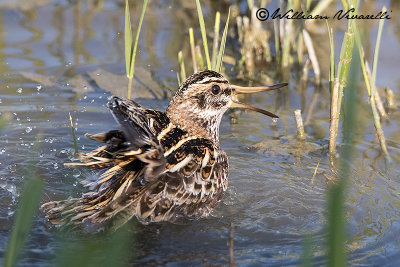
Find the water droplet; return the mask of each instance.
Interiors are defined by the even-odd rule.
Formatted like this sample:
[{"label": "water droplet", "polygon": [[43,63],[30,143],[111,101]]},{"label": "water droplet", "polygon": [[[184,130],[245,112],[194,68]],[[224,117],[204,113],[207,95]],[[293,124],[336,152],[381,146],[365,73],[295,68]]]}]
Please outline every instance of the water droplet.
[{"label": "water droplet", "polygon": [[38,84],[36,87],[36,88],[38,92],[42,89],[42,85]]},{"label": "water droplet", "polygon": [[78,178],[81,174],[81,173],[78,169],[74,169],[72,173],[72,175],[76,178]]},{"label": "water droplet", "polygon": [[20,95],[23,91],[23,89],[22,88],[18,88],[17,91]]},{"label": "water droplet", "polygon": [[25,131],[26,133],[30,133],[32,131],[32,127],[28,126],[29,127],[26,127]]}]

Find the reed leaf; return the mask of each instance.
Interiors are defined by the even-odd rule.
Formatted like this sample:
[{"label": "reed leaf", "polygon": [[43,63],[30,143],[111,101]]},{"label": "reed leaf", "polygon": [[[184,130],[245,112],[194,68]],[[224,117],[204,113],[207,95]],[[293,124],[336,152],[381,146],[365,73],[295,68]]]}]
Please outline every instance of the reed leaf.
[{"label": "reed leaf", "polygon": [[248,6],[251,14],[253,11],[254,1],[252,0],[247,0],[248,4]]},{"label": "reed leaf", "polygon": [[131,27],[130,16],[129,5],[128,0],[126,0],[125,15],[125,28],[124,32],[125,50],[125,57],[126,69],[126,73],[128,78],[130,77],[130,73],[132,58],[132,32]]},{"label": "reed leaf", "polygon": [[335,58],[334,53],[335,55],[334,46],[334,40],[332,28],[329,25],[328,20],[326,20],[327,27],[330,44],[330,60],[329,79],[329,84],[330,94],[332,95],[333,84],[335,75],[335,61],[334,63]]},{"label": "reed leaf", "polygon": [[132,81],[134,74],[134,68],[135,60],[140,33],[143,21],[144,16],[147,6],[148,0],[144,0],[143,3],[140,19],[136,34],[135,41],[132,49],[132,36],[131,27],[130,14],[128,0],[126,0],[125,19],[125,48],[126,62],[126,68],[127,76],[129,80],[128,89],[128,98],[130,98],[132,89]]},{"label": "reed leaf", "polygon": [[213,70],[216,70],[217,59],[218,47],[219,36],[220,18],[220,12],[217,12],[216,14],[214,30],[213,46],[212,53],[212,66]]},{"label": "reed leaf", "polygon": [[193,28],[189,28],[190,45],[191,49],[191,53],[193,65],[193,72],[196,73],[198,71],[197,64],[195,48],[195,43],[194,39]]},{"label": "reed leaf", "polygon": [[206,32],[205,26],[204,19],[201,7],[200,2],[199,0],[196,0],[196,4],[199,21],[201,32],[204,50],[207,64],[207,68],[210,70],[212,70],[212,66],[210,60],[209,52],[208,48]]},{"label": "reed leaf", "polygon": [[182,51],[179,51],[178,56],[178,61],[180,68],[180,75],[181,81],[187,80],[186,79],[186,75],[185,66],[184,62],[183,55]]},{"label": "reed leaf", "polygon": [[[384,22],[385,20],[380,18],[379,23],[377,38],[376,45],[374,55],[373,65],[372,76],[372,86],[375,90],[376,75],[377,71],[378,58],[379,56],[380,44],[382,33]],[[382,13],[386,12],[386,8],[385,5],[382,9]]]},{"label": "reed leaf", "polygon": [[[43,180],[35,174],[35,162],[31,160],[26,175],[26,181],[23,187],[16,214],[13,224],[13,228],[11,233],[3,259],[2,266],[7,267],[15,266],[19,255],[24,245],[26,239],[30,232],[34,217],[38,209],[43,187]],[[38,140],[33,151],[37,151],[38,144]]]},{"label": "reed leaf", "polygon": [[229,23],[230,14],[230,10],[229,8],[227,20],[225,25],[224,30],[221,41],[219,53],[217,60],[216,66],[215,70],[218,72],[222,71],[221,70],[222,65],[222,61],[224,53],[226,41],[228,27]]},{"label": "reed leaf", "polygon": [[[384,153],[387,160],[391,163],[391,158],[389,154],[387,149],[385,136],[380,122],[380,118],[377,109],[375,101],[375,87],[372,81],[368,76],[367,71],[365,60],[365,56],[363,48],[362,49],[361,39],[358,31],[356,29],[355,34],[355,39],[359,54],[360,58],[362,72],[368,93],[370,98],[370,102],[372,113],[373,113],[374,123],[377,133],[381,148]],[[379,31],[382,31],[383,25],[378,28],[378,37],[381,38],[381,34]],[[375,54],[379,49],[379,42],[377,39],[377,46],[375,50]],[[355,27],[357,29],[356,24]]]}]

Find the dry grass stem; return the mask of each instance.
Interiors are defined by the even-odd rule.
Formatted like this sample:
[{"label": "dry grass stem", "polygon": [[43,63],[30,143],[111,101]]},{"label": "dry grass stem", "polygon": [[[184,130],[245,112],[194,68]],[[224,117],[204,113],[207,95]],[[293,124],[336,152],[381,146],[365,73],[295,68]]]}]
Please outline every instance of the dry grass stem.
[{"label": "dry grass stem", "polygon": [[300,140],[304,140],[306,136],[305,135],[304,129],[303,122],[301,114],[301,110],[300,109],[296,109],[294,112],[295,117],[297,126],[297,136]]},{"label": "dry grass stem", "polygon": [[338,126],[337,128],[339,116],[338,111],[338,103],[339,83],[339,79],[335,78],[333,87],[332,92],[331,100],[330,117],[331,118],[330,125],[330,130],[329,128],[330,134],[329,147],[329,151],[331,155],[336,153],[336,148],[337,132]]},{"label": "dry grass stem", "polygon": [[312,42],[311,38],[308,32],[304,29],[303,30],[303,34],[305,45],[307,49],[313,68],[315,74],[316,84],[320,84],[320,69],[319,65],[314,48]]},{"label": "dry grass stem", "polygon": [[[375,99],[376,106],[379,112],[381,117],[384,118],[387,116],[385,109],[378,91],[375,86],[374,100]],[[365,60],[365,68],[372,88],[372,85],[373,87],[371,68],[370,70],[369,64],[367,60]]]}]

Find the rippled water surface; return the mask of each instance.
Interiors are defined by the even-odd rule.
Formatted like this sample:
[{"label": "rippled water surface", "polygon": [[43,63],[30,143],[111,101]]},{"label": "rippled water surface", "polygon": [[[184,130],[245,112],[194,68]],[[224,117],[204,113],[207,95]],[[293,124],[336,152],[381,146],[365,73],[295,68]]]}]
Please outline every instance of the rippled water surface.
[{"label": "rippled water surface", "polygon": [[[10,113],[12,118],[0,134],[0,254],[4,253],[27,168],[30,159],[37,159],[36,169],[46,182],[42,202],[80,196],[85,190],[80,181],[94,175],[85,168],[67,169],[63,164],[72,160],[74,148],[68,116],[69,111],[74,121],[79,151],[88,152],[98,145],[82,136],[87,132],[95,133],[113,129],[117,126],[105,105],[111,95],[127,84],[122,75],[124,70],[123,21],[123,1],[49,1],[30,1],[25,4],[15,1],[1,1],[0,10],[0,114]],[[281,118],[277,123],[259,114],[247,112],[231,113],[224,117],[221,126],[221,144],[229,157],[230,171],[228,192],[211,216],[197,221],[186,221],[179,224],[164,223],[144,226],[134,221],[131,262],[152,265],[172,263],[183,265],[229,264],[229,232],[233,225],[235,263],[239,265],[298,265],[302,252],[305,233],[312,233],[314,264],[324,263],[326,192],[331,174],[327,150],[329,122],[329,93],[326,79],[320,89],[310,84],[304,91],[298,88],[298,76],[294,73],[288,81],[291,86],[278,92],[265,93],[243,100],[277,113]],[[400,263],[400,129],[400,111],[390,111],[389,122],[384,124],[388,147],[395,163],[387,165],[374,138],[374,127],[365,89],[361,88],[358,104],[362,113],[357,115],[352,170],[346,197],[348,229],[347,248],[352,265],[395,265]],[[150,1],[139,46],[137,92],[141,92],[135,100],[144,106],[164,110],[168,104],[169,88],[176,88],[177,52],[184,47],[184,56],[190,57],[187,32],[188,27],[198,28],[195,5],[189,1]],[[395,1],[365,1],[365,8],[377,11],[384,3],[393,10],[393,19],[385,22],[377,80],[377,86],[390,86],[395,93],[399,103],[400,19],[399,4]],[[35,218],[33,227],[19,265],[52,265],[55,251],[60,245],[57,231],[40,214]],[[329,44],[324,27],[322,33],[317,32],[313,36],[324,79],[327,78]],[[214,13],[221,9],[224,21],[229,2],[202,1],[207,22],[211,30]],[[308,137],[304,142],[297,141],[293,111],[296,107],[303,110]],[[370,24],[370,42],[366,46],[366,53],[372,55],[377,29],[377,22],[365,22]],[[336,30],[336,55],[339,54],[343,33],[343,25],[338,24]],[[141,1],[132,1],[132,18],[136,23],[141,7]],[[32,149],[37,135],[41,136],[39,155]],[[115,84],[103,89],[101,77]],[[227,43],[227,53],[233,50],[234,42]],[[270,73],[274,66],[263,66],[262,70]],[[313,174],[318,162],[319,166],[314,179]],[[236,73],[235,67],[225,71]],[[240,1],[239,10],[247,1]]]}]

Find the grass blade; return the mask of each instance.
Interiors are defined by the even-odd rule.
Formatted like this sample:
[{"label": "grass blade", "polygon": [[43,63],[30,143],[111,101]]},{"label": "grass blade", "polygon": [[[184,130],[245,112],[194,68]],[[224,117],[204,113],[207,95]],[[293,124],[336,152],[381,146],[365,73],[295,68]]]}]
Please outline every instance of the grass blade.
[{"label": "grass blade", "polygon": [[205,52],[206,60],[207,64],[207,68],[210,70],[212,70],[209,53],[207,41],[206,31],[205,26],[203,15],[201,7],[200,2],[199,0],[196,0],[196,4],[199,21],[200,26],[201,30],[202,37],[204,50]]},{"label": "grass blade", "polygon": [[[43,180],[34,174],[34,167],[35,163],[31,162],[28,168],[26,177],[28,177],[24,185],[19,202],[16,216],[14,220],[13,227],[7,246],[3,260],[2,266],[8,267],[15,266],[19,254],[22,249],[26,239],[30,231],[34,217],[38,209],[43,187]],[[36,147],[34,151],[38,151]]]},{"label": "grass blade", "polygon": [[138,27],[136,34],[133,50],[131,66],[130,72],[130,76],[133,77],[134,73],[134,66],[138,43],[141,29],[145,12],[147,7],[148,0],[144,0],[143,3],[141,14]]},{"label": "grass blade", "polygon": [[[347,84],[352,57],[353,53],[354,43],[354,21],[349,19],[348,24],[348,29],[345,33],[344,39],[342,45],[340,55],[340,60],[338,66],[337,77],[334,82],[331,100],[331,115],[330,130],[329,151],[331,156],[333,156],[336,152],[336,146],[337,138],[338,126],[341,110],[341,103],[343,95],[343,91]],[[337,96],[337,102],[336,99],[336,94],[335,89],[338,89]],[[330,157],[333,159],[334,157]],[[335,87],[338,86],[338,88]]]},{"label": "grass blade", "polygon": [[280,42],[279,31],[279,27],[278,20],[274,20],[273,22],[274,28],[274,37],[275,43],[276,59],[276,63],[279,65],[281,62],[281,55]]},{"label": "grass blade", "polygon": [[128,0],[126,0],[125,15],[125,28],[124,32],[125,50],[126,72],[128,78],[130,78],[130,70],[132,58],[132,34],[130,18],[130,14]]},{"label": "grass blade", "polygon": [[[131,97],[132,85],[132,81],[134,74],[134,67],[135,59],[137,51],[138,42],[142,25],[144,16],[147,6],[148,0],[144,0],[143,3],[141,14],[138,27],[137,30],[134,45],[132,50],[132,44],[131,45],[130,43],[131,48],[131,52],[129,53],[128,51],[128,57],[126,52],[126,60],[130,59],[129,60],[129,72],[127,72],[128,78],[129,78],[128,91],[128,99],[132,98]],[[125,35],[126,37],[131,39],[130,42],[132,43],[131,27],[129,12],[129,9],[128,0],[126,0],[125,23]],[[125,40],[125,45],[126,49],[129,49],[129,44],[127,48],[127,44],[128,40]],[[128,30],[131,33],[127,33]],[[128,24],[129,26],[126,25]],[[127,65],[128,67],[128,62]]]},{"label": "grass blade", "polygon": [[196,46],[195,49],[196,56],[196,60],[198,65],[198,69],[203,70],[204,68],[204,63],[200,47],[198,46]]},{"label": "grass blade", "polygon": [[78,154],[78,148],[75,134],[75,130],[73,124],[72,118],[70,112],[69,113],[69,117],[71,129],[74,143],[75,154]]},{"label": "grass blade", "polygon": [[178,84],[179,88],[181,84],[180,76],[178,72],[176,73],[177,77]]},{"label": "grass blade", "polygon": [[312,257],[313,253],[312,248],[312,237],[311,233],[307,233],[304,238],[303,245],[303,253],[301,257],[301,266],[306,267],[311,267],[312,265]]},{"label": "grass blade", "polygon": [[248,4],[248,6],[251,14],[253,11],[254,1],[252,0],[247,0]]},{"label": "grass blade", "polygon": [[193,65],[193,72],[196,73],[198,71],[197,64],[195,48],[195,45],[193,32],[193,28],[189,28],[190,45],[191,49],[191,53]]},{"label": "grass blade", "polygon": [[[327,194],[328,198],[327,226],[328,232],[328,249],[327,253],[328,261],[328,266],[336,267],[347,266],[346,242],[345,197],[347,182],[351,176],[351,171],[352,153],[355,143],[355,136],[354,132],[355,128],[355,123],[360,106],[353,103],[357,101],[358,87],[360,76],[360,68],[358,58],[351,65],[349,84],[346,88],[346,100],[344,110],[346,115],[343,124],[343,146],[339,158],[341,160],[338,178],[337,182],[329,187]],[[353,54],[357,57],[357,52]]]},{"label": "grass blade", "polygon": [[335,71],[334,52],[334,46],[333,31],[331,27],[329,27],[328,20],[326,20],[330,44],[330,60],[329,79],[329,85],[330,93],[332,96],[333,84],[335,75]]},{"label": "grass blade", "polygon": [[218,47],[219,36],[220,18],[220,12],[217,12],[216,14],[214,30],[213,48],[212,51],[212,66],[213,70],[216,70]]},{"label": "grass blade", "polygon": [[178,61],[180,68],[180,75],[181,81],[187,80],[186,79],[186,74],[184,62],[183,58],[183,54],[182,51],[179,51],[178,56]]},{"label": "grass blade", "polygon": [[[386,140],[384,136],[384,133],[382,129],[378,112],[376,107],[375,98],[374,100],[375,94],[375,88],[372,84],[372,82],[368,77],[368,76],[365,64],[365,58],[364,51],[362,47],[361,40],[360,36],[357,30],[356,31],[355,38],[360,58],[362,72],[364,77],[364,79],[366,86],[370,99],[370,103],[373,115],[375,128],[376,128],[377,133],[381,148],[385,155],[387,160],[391,163],[391,158],[388,152],[386,144]],[[379,37],[379,33],[378,31],[378,35]]]},{"label": "grass blade", "polygon": [[228,27],[229,23],[230,14],[230,10],[229,8],[227,20],[225,26],[222,38],[220,46],[219,54],[217,60],[217,62],[215,70],[218,72],[222,71],[221,70],[222,64],[222,60],[224,53],[226,41]]},{"label": "grass blade", "polygon": [[56,266],[64,267],[75,266],[111,266],[116,267],[121,266],[129,266],[129,260],[131,255],[132,241],[135,237],[128,229],[134,226],[130,223],[114,232],[104,233],[99,234],[88,239],[83,239],[79,237],[79,240],[72,239],[67,241],[64,239],[61,247],[56,252],[57,257],[56,262],[57,262]]}]

